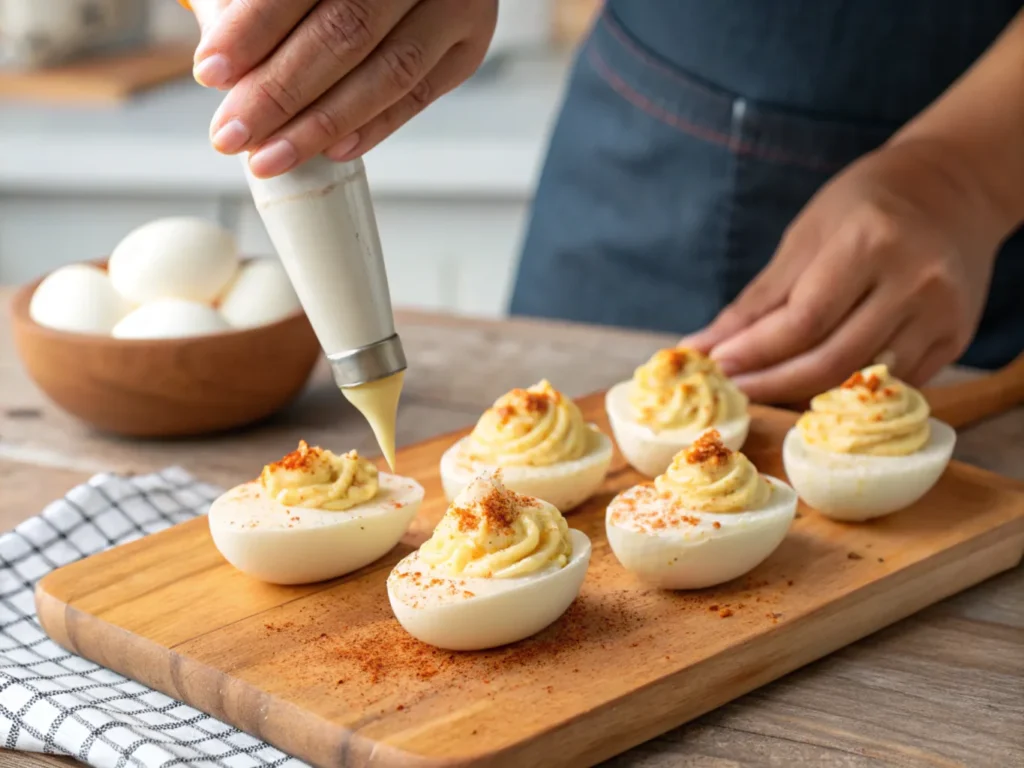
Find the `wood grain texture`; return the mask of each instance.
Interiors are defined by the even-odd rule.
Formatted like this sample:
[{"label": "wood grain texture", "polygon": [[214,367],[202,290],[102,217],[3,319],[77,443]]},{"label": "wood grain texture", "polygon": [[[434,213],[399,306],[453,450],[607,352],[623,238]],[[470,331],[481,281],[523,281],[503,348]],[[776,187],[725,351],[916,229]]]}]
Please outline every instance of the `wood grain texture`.
[{"label": "wood grain texture", "polygon": [[[913,508],[860,527],[832,522],[804,508],[782,547],[748,577],[714,589],[679,595],[647,589],[618,567],[603,536],[603,509],[610,495],[640,479],[617,457],[604,491],[569,519],[594,540],[594,555],[582,595],[563,619],[536,637],[500,651],[449,655],[410,640],[391,617],[383,580],[406,546],[354,575],[323,584],[289,588],[260,584],[233,570],[216,553],[202,518],[60,570],[41,581],[37,594],[41,622],[63,646],[202,709],[317,765],[591,765],[671,729],[1019,562],[1024,551],[1024,494],[1020,483],[954,463],[934,491]],[[436,464],[451,436],[403,450],[400,470],[421,480],[429,498],[406,543],[421,542],[444,511]],[[793,415],[759,408],[745,452],[767,473],[782,474],[778,447]],[[953,622],[933,643],[983,642],[973,628]],[[589,418],[604,426],[600,397],[582,401]],[[992,659],[993,671],[1008,672],[1013,660]]]},{"label": "wood grain texture", "polygon": [[[619,768],[847,766],[912,766],[1024,766],[1024,567],[989,580],[614,758],[608,765]],[[322,366],[297,401],[271,418],[243,430],[200,440],[138,441],[114,439],[95,432],[57,409],[27,378],[13,349],[6,312],[0,312],[0,457],[19,467],[21,494],[0,493],[0,512],[11,525],[60,495],[76,474],[104,471],[143,472],[176,464],[211,482],[227,484],[254,473],[267,456],[292,448],[301,436],[326,445],[370,450],[375,443],[356,413],[339,396]],[[502,390],[548,377],[562,390],[579,396],[627,377],[638,360],[675,340],[674,336],[524,319],[483,320],[401,310],[397,318],[410,363],[399,423],[399,442],[404,446],[471,423]],[[956,458],[1024,481],[1024,408],[1018,408],[959,431]],[[54,757],[0,752],[11,765],[67,764]],[[976,379],[979,372],[951,367],[934,382],[940,385]],[[6,304],[14,290],[0,285],[0,304]]]},{"label": "wood grain texture", "polygon": [[972,381],[930,388],[924,392],[934,415],[957,429],[1005,412],[1024,404],[1024,351],[1016,359],[1002,369]]},{"label": "wood grain texture", "polygon": [[117,104],[137,93],[190,73],[193,65],[193,51],[187,47],[177,44],[166,44],[126,53],[93,57],[66,65],[30,71],[0,70],[0,97],[57,103],[78,103]]}]

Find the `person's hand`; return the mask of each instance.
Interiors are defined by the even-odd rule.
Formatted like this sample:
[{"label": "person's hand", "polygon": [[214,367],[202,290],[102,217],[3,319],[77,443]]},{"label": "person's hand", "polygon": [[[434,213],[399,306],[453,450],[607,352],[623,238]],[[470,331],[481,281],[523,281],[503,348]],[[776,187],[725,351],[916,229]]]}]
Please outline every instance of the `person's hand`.
[{"label": "person's hand", "polygon": [[771,262],[709,326],[679,342],[710,353],[755,402],[797,403],[838,384],[854,371],[875,361],[888,363],[894,375],[918,386],[961,355],[975,332],[985,303],[999,237],[987,213],[983,196],[968,184],[953,158],[923,141],[892,144],[860,159],[819,191],[787,230]]},{"label": "person's hand", "polygon": [[211,123],[211,141],[217,150],[228,155],[250,150],[250,168],[257,177],[273,177],[320,153],[340,162],[362,155],[437,98],[467,79],[482,62],[496,25],[498,0],[191,0],[204,33],[195,54],[195,77],[202,85],[230,91]]}]

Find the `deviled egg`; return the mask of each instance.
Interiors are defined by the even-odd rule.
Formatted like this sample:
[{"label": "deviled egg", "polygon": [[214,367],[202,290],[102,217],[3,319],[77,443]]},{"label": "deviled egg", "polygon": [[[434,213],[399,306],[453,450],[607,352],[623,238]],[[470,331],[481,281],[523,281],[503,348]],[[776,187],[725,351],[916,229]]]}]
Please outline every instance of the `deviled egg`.
[{"label": "deviled egg", "polygon": [[724,444],[734,451],[743,447],[749,428],[748,399],[721,371],[716,362],[694,350],[682,348],[661,349],[636,370],[631,380],[615,384],[606,394],[606,409],[615,439],[625,459],[642,474],[653,477],[664,472],[678,452],[692,443],[712,426],[718,431]]},{"label": "deviled egg", "polygon": [[591,545],[587,535],[570,528],[556,507],[548,502],[514,493],[503,485],[500,471],[484,473],[469,483],[452,503],[429,540],[397,564],[387,580],[388,595],[396,619],[414,638],[439,648],[458,651],[479,650],[509,644],[537,633],[557,620],[578,596],[590,561]]},{"label": "deviled egg", "polygon": [[528,389],[515,389],[500,397],[481,417],[470,435],[458,441],[441,456],[440,472],[447,497],[451,502],[479,473],[501,468],[504,485],[516,493],[543,499],[564,512],[572,509],[590,497],[603,482],[612,458],[612,441],[594,426],[586,424],[578,406],[544,380]]},{"label": "deviled egg", "polygon": [[208,515],[213,542],[226,560],[238,569],[262,581],[281,584],[311,583],[337,577],[361,568],[384,555],[398,543],[418,511],[424,495],[423,488],[413,479],[378,472],[376,466],[353,451],[340,455],[300,442],[297,450],[264,467],[259,478],[233,488],[214,501]]},{"label": "deviled egg", "polygon": [[699,589],[723,583],[743,575],[765,560],[782,542],[795,515],[798,502],[796,492],[781,480],[760,474],[747,457],[726,447],[717,431],[709,430],[688,448],[677,454],[664,474],[657,477],[652,484],[637,485],[616,496],[606,509],[606,533],[611,549],[622,565],[648,582],[665,589]]},{"label": "deviled egg", "polygon": [[930,416],[930,407],[920,392],[892,376],[885,365],[875,365],[853,374],[845,383],[812,399],[810,406],[784,440],[783,457],[787,475],[803,501],[826,516],[843,521],[862,521],[895,512],[916,502],[935,485],[950,460],[957,437],[952,427]]}]

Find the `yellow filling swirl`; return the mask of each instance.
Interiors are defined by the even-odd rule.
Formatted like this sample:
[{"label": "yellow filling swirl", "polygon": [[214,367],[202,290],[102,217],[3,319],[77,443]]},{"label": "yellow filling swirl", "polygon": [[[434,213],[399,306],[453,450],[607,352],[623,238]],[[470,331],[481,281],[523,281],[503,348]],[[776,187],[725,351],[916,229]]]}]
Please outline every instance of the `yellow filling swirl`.
[{"label": "yellow filling swirl", "polygon": [[573,552],[567,523],[555,507],[542,501],[520,496],[506,489],[501,481],[499,473],[480,476],[467,486],[451,504],[429,540],[420,547],[419,556],[422,561],[454,576],[466,578],[512,578],[534,573],[555,564],[560,568],[566,565]]},{"label": "yellow filling swirl", "polygon": [[552,387],[550,383],[545,380],[527,389],[515,389],[502,396],[483,414],[463,445],[462,454],[465,461],[494,466],[545,466],[581,458],[590,448],[593,431],[585,422],[578,406]]},{"label": "yellow filling swirl", "polygon": [[887,456],[905,456],[920,450],[930,438],[929,405],[920,392],[891,376],[886,365],[874,365],[854,374],[843,385],[812,398],[809,410],[799,418],[797,425],[806,445],[836,453]]},{"label": "yellow filling swirl", "polygon": [[731,451],[723,445],[717,430],[709,430],[688,448],[676,455],[666,472],[655,479],[654,484],[658,491],[671,497],[687,510],[723,513],[732,513],[759,509],[768,503],[772,488],[743,453]]},{"label": "yellow filling swirl", "polygon": [[713,425],[723,423],[746,414],[748,399],[721,371],[716,362],[696,351],[681,348],[659,350],[645,363],[635,370],[629,395],[629,400],[635,419],[655,432],[680,429],[705,429]]},{"label": "yellow filling swirl", "polygon": [[264,467],[260,476],[260,482],[269,495],[283,505],[335,511],[345,510],[370,500],[378,493],[378,469],[370,462],[360,457],[355,450],[340,456],[318,447],[311,447],[304,441],[300,441],[297,449],[280,460]]}]

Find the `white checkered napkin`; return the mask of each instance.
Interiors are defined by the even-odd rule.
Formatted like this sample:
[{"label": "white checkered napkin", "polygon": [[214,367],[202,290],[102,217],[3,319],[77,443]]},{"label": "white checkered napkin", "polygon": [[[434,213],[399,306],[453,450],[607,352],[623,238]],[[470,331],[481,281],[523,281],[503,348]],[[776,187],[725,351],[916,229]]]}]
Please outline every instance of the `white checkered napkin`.
[{"label": "white checkered napkin", "polygon": [[178,765],[235,768],[306,765],[268,745],[194,709],[66,651],[48,639],[36,619],[33,590],[37,581],[55,568],[205,513],[220,489],[198,482],[179,467],[153,474],[128,478],[99,474],[0,538],[0,747],[69,755],[94,766],[161,768]]}]

